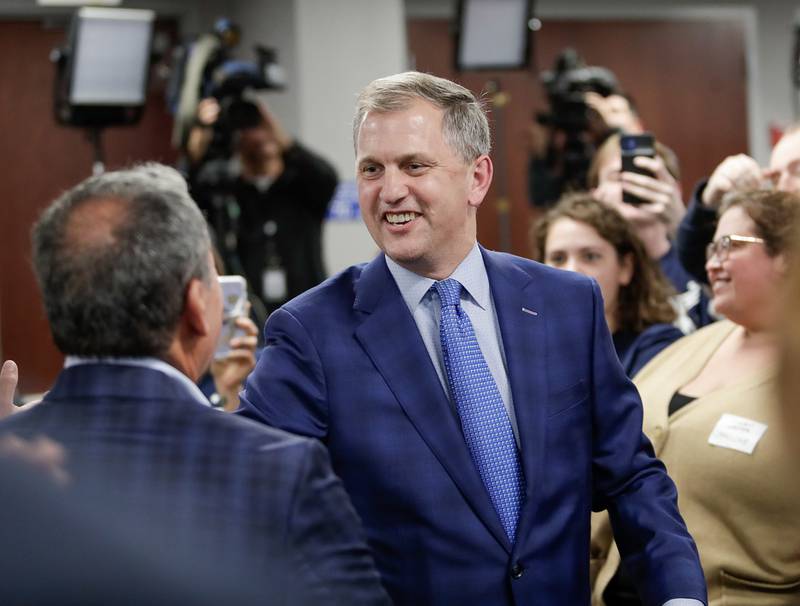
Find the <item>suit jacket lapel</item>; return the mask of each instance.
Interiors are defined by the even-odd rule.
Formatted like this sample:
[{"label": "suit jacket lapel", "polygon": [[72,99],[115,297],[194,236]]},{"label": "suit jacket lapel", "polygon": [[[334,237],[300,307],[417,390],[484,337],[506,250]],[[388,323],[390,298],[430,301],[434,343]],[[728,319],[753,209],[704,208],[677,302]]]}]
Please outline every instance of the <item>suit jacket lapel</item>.
[{"label": "suit jacket lapel", "polygon": [[545,316],[544,300],[530,275],[514,265],[509,259],[482,249],[502,338],[514,408],[519,433],[522,462],[527,485],[526,501],[523,507],[518,525],[516,546],[522,546],[530,533],[535,512],[537,485],[544,459],[545,425],[544,413],[547,392]]},{"label": "suit jacket lapel", "polygon": [[363,320],[356,330],[356,337],[386,382],[411,422],[458,487],[468,504],[506,550],[510,552],[511,547],[465,443],[457,415],[443,389],[415,323],[381,254],[365,268],[356,286],[355,309],[364,313]]}]

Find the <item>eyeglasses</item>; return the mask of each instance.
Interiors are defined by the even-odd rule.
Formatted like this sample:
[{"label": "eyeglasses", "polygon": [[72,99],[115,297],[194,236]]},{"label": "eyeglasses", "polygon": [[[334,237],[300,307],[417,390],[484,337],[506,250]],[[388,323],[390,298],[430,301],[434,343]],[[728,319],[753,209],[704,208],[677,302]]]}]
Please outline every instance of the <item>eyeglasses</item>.
[{"label": "eyeglasses", "polygon": [[719,239],[708,244],[706,251],[706,260],[709,261],[712,257],[716,255],[718,261],[722,262],[727,259],[732,248],[737,248],[746,243],[762,243],[766,242],[763,238],[731,234],[720,237]]}]

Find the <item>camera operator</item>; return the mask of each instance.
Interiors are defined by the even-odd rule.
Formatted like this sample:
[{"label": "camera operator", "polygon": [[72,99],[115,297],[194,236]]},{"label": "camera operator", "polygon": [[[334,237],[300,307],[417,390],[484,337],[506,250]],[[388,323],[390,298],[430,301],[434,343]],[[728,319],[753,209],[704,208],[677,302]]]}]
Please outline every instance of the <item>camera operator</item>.
[{"label": "camera operator", "polygon": [[[207,98],[199,102],[196,123],[188,135],[187,152],[190,162],[199,166],[191,172],[193,193],[216,233],[224,261],[230,272],[243,274],[247,279],[251,289],[264,303],[269,312],[325,279],[321,248],[322,223],[337,183],[336,173],[329,163],[291,139],[265,104],[243,95],[232,100]],[[203,158],[215,137],[215,131],[223,130],[230,140],[231,151],[228,157]]]},{"label": "camera operator", "polygon": [[641,133],[643,128],[630,98],[621,93],[615,76],[610,70],[600,67],[586,66],[582,58],[572,49],[566,49],[557,58],[554,70],[542,73],[542,81],[548,98],[549,112],[537,114],[530,127],[529,197],[535,207],[547,208],[553,205],[563,192],[585,189],[587,172],[594,153],[610,135],[618,132]]}]

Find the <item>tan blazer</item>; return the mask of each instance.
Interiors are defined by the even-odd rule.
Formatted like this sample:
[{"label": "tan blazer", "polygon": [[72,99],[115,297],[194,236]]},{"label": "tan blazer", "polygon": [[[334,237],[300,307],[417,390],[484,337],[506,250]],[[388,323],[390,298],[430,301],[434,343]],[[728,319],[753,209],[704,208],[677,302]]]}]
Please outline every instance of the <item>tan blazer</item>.
[{"label": "tan blazer", "polygon": [[[680,340],[660,353],[634,378],[644,404],[644,429],[678,488],[680,510],[698,547],[709,591],[709,606],[798,606],[800,602],[800,470],[792,467],[784,454],[785,447],[773,393],[775,368],[752,372],[729,386],[695,400],[668,418],[668,404],[674,393],[698,374],[717,348],[737,325],[722,320]],[[608,516],[604,513],[594,515],[592,522],[592,570],[596,577],[593,588],[592,605],[603,605],[602,593],[619,565],[619,553],[612,541]],[[724,412],[766,424],[768,428],[750,455],[729,448],[709,445],[709,436]]]}]

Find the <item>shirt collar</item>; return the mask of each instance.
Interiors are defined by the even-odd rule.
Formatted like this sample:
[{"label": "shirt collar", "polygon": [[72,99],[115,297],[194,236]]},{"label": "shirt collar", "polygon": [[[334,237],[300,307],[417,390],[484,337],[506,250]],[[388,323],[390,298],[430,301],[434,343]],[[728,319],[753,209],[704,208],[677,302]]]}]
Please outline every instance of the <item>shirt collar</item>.
[{"label": "shirt collar", "polygon": [[[479,307],[485,310],[490,306],[490,288],[487,274],[480,248],[476,242],[470,251],[449,277],[460,282],[463,288]],[[415,273],[401,266],[389,257],[385,255],[387,266],[395,281],[408,308],[413,312],[430,290],[435,280]]]},{"label": "shirt collar", "polygon": [[194,398],[204,405],[211,406],[210,402],[198,387],[190,378],[173,366],[159,359],[151,357],[98,357],[69,356],[65,357],[64,369],[79,365],[104,364],[143,367],[161,372],[182,383]]}]

